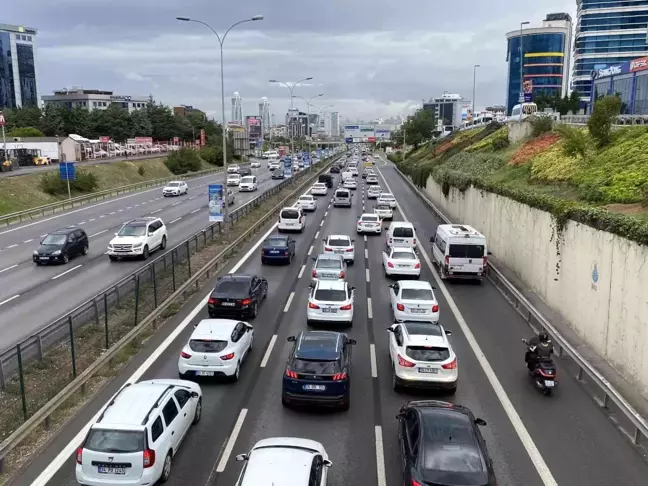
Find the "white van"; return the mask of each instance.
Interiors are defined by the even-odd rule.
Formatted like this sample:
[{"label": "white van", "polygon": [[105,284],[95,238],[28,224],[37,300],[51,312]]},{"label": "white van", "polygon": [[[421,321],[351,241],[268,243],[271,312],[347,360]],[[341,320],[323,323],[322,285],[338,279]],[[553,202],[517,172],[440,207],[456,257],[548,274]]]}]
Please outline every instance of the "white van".
[{"label": "white van", "polygon": [[386,247],[388,248],[403,246],[410,247],[416,250],[417,246],[417,239],[414,225],[410,222],[400,221],[392,221],[387,229],[386,236]]},{"label": "white van", "polygon": [[432,246],[432,260],[439,268],[442,279],[454,278],[459,279],[475,279],[482,280],[487,271],[487,244],[486,237],[470,226],[464,225],[444,224],[437,227],[436,235],[430,239]]},{"label": "white van", "polygon": [[306,217],[304,211],[301,207],[285,207],[280,212],[278,224],[278,232],[289,231],[294,231],[303,232],[306,225]]},{"label": "white van", "polygon": [[352,192],[348,189],[337,189],[335,192],[333,206],[337,207],[341,206],[350,207],[352,206]]},{"label": "white van", "polygon": [[239,191],[243,192],[250,191],[254,191],[258,190],[258,184],[256,176],[250,175],[252,176],[245,176],[240,179],[239,186]]},{"label": "white van", "polygon": [[341,180],[342,182],[347,179],[352,179],[353,177],[353,175],[351,171],[343,171],[341,174]]}]

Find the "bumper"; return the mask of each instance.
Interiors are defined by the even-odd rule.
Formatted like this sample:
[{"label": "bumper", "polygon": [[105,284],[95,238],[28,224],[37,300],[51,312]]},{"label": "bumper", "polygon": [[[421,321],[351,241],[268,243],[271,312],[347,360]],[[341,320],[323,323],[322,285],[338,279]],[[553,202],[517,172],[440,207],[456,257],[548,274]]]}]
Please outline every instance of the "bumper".
[{"label": "bumper", "polygon": [[360,233],[366,233],[381,234],[383,228],[379,225],[378,227],[364,227],[358,226],[357,228],[357,232]]},{"label": "bumper", "polygon": [[[226,377],[233,376],[235,373],[237,364],[236,360],[230,360],[233,362],[226,365],[216,366],[200,366],[188,364],[183,358],[178,361],[178,370],[180,374],[190,376],[203,377]],[[200,374],[200,372],[206,373],[208,374]],[[213,373],[213,375],[209,375],[209,373]]]},{"label": "bumper", "polygon": [[282,396],[283,400],[287,403],[297,405],[306,405],[310,404],[325,407],[329,406],[334,407],[341,406],[350,399],[349,394],[339,395],[327,395],[307,394],[295,393],[283,391]]},{"label": "bumper", "polygon": [[335,207],[352,207],[352,206],[351,202],[334,202],[333,205]]},{"label": "bumper", "polygon": [[449,390],[457,388],[458,373],[454,373],[448,376],[425,375],[421,373],[408,372],[404,373],[397,371],[396,372],[396,380],[397,384],[403,387],[439,390]]},{"label": "bumper", "polygon": [[50,256],[52,255],[46,256],[41,256],[33,255],[33,261],[36,263],[41,264],[56,263],[60,263],[64,260],[62,255]]},{"label": "bumper", "polygon": [[242,192],[251,192],[255,190],[256,188],[253,186],[239,186],[239,191]]},{"label": "bumper", "polygon": [[108,250],[107,253],[109,256],[116,257],[135,257],[142,256],[143,252],[143,245],[142,247],[128,251],[122,251]]},{"label": "bumper", "polygon": [[300,205],[303,210],[306,211],[311,211],[311,212],[316,210],[317,208],[317,206],[313,204],[311,205]]},{"label": "bumper", "polygon": [[439,322],[439,312],[427,314],[415,314],[407,313],[402,311],[394,310],[394,318],[396,322],[411,321]]},{"label": "bumper", "polygon": [[251,308],[250,306],[246,306],[242,308],[234,308],[220,307],[216,308],[208,307],[208,314],[210,318],[238,318],[245,319],[250,317]]},{"label": "bumper", "polygon": [[82,485],[89,486],[118,486],[153,485],[158,478],[155,475],[158,468],[145,469],[142,475],[138,478],[122,478],[118,475],[105,474],[104,477],[89,476],[84,473],[81,465],[77,464],[75,470],[77,482]]},{"label": "bumper", "polygon": [[261,260],[262,258],[262,263],[273,263],[277,262],[284,263],[288,263],[290,260],[290,256],[280,255],[262,255]]},{"label": "bumper", "polygon": [[412,268],[395,268],[385,267],[386,274],[390,276],[394,275],[405,276],[416,276],[416,277],[420,276],[421,270]]},{"label": "bumper", "polygon": [[300,231],[300,233],[303,229],[303,226],[302,226],[298,224],[295,225],[279,224],[277,228],[282,231]]},{"label": "bumper", "polygon": [[339,309],[337,313],[323,313],[313,309],[307,308],[307,322],[332,323],[352,323],[353,319],[353,311],[340,311]]},{"label": "bumper", "polygon": [[237,187],[239,186],[238,182],[228,182],[226,185],[229,187]]},{"label": "bumper", "polygon": [[173,196],[177,196],[181,193],[178,191],[172,191],[174,192],[168,191],[163,192],[163,194],[164,197]]}]

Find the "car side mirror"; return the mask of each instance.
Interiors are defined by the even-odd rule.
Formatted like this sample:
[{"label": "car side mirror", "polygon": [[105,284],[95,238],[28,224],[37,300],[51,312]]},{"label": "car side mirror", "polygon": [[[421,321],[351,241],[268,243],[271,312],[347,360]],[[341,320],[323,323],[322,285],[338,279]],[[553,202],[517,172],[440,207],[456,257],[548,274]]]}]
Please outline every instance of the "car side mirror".
[{"label": "car side mirror", "polygon": [[313,289],[314,287],[315,289],[315,284],[312,282],[309,283],[309,288]]},{"label": "car side mirror", "polygon": [[316,261],[316,257],[311,257],[312,262],[313,261]]},{"label": "car side mirror", "polygon": [[355,239],[352,239],[351,242],[354,243],[355,243]]},{"label": "car side mirror", "polygon": [[388,228],[387,226],[383,228],[385,231],[388,231],[389,227]]},{"label": "car side mirror", "polygon": [[399,412],[396,416],[396,417],[398,420],[402,420],[405,416],[406,415],[402,412]]},{"label": "car side mirror", "polygon": [[244,323],[247,330],[247,331],[251,331],[253,330],[253,326],[247,323]]},{"label": "car side mirror", "polygon": [[528,345],[528,343],[527,339],[522,339],[522,342]]},{"label": "car side mirror", "polygon": [[434,237],[430,237],[429,240],[430,243],[433,243],[435,238]]},{"label": "car side mirror", "polygon": [[326,239],[322,239],[322,242],[326,243]]},{"label": "car side mirror", "polygon": [[434,290],[436,290],[438,289],[434,286],[432,286],[430,287]]},{"label": "car side mirror", "polygon": [[352,345],[356,345],[357,343],[358,342],[354,339],[349,339],[348,342],[348,344]]},{"label": "car side mirror", "polygon": [[445,334],[448,336],[451,336],[452,335],[452,331],[448,330],[445,330]]},{"label": "car side mirror", "polygon": [[248,459],[248,455],[246,454],[240,454],[236,456],[236,461],[239,462],[247,461]]},{"label": "car side mirror", "polygon": [[287,338],[287,342],[294,342],[296,341],[296,337],[294,336],[290,336]]},{"label": "car side mirror", "polygon": [[476,418],[474,422],[477,425],[482,426],[486,426],[487,424],[488,423],[484,420],[480,418]]},{"label": "car side mirror", "polygon": [[326,459],[327,460],[323,460],[322,465],[328,468],[330,468],[332,466],[332,462],[330,460]]},{"label": "car side mirror", "polygon": [[197,392],[193,391],[192,393],[191,391],[191,397],[194,398],[199,398],[199,394]]},{"label": "car side mirror", "polygon": [[350,289],[350,290],[354,290],[357,288],[355,286],[351,286]]},{"label": "car side mirror", "polygon": [[489,256],[493,254],[491,253],[493,252],[487,251],[487,255],[489,255]]}]

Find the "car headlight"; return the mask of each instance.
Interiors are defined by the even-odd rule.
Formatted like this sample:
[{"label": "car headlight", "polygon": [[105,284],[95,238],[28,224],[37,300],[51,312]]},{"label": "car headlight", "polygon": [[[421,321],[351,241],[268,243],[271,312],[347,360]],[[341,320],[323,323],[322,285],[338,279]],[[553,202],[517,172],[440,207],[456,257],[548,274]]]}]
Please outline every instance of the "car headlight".
[{"label": "car headlight", "polygon": [[61,254],[61,250],[57,250],[53,252],[52,255],[59,255]]},{"label": "car headlight", "polygon": [[33,253],[33,255],[38,255],[39,254],[37,250],[34,250]]},{"label": "car headlight", "polygon": [[113,250],[113,245],[111,244],[110,243],[107,247],[108,250],[111,251]]},{"label": "car headlight", "polygon": [[138,248],[142,247],[143,243],[135,243],[133,246],[133,248]]}]

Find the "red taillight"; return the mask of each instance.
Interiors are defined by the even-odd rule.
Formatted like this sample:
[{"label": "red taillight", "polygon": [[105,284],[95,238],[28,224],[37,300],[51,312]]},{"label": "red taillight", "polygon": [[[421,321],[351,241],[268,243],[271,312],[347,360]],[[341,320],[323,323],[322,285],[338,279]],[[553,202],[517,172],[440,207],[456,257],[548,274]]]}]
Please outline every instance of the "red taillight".
[{"label": "red taillight", "polygon": [[220,304],[220,301],[216,299],[212,298],[211,297],[208,301],[208,304],[216,305]]},{"label": "red taillight", "polygon": [[394,266],[392,262],[388,262],[388,264],[387,264],[389,268],[394,268]]},{"label": "red taillight", "polygon": [[439,306],[437,305],[433,305],[432,308],[432,312],[435,313],[439,311]]},{"label": "red taillight", "polygon": [[76,455],[76,460],[77,464],[82,464],[83,447],[79,447],[77,450]]},{"label": "red taillight", "polygon": [[416,269],[420,269],[421,266],[420,263],[416,263],[414,267]]},{"label": "red taillight", "polygon": [[345,278],[345,272],[343,271],[341,271],[339,277],[340,278]]},{"label": "red taillight", "polygon": [[145,468],[149,468],[154,466],[155,462],[155,451],[154,451],[150,449],[147,449],[143,451],[143,467]]},{"label": "red taillight", "polygon": [[345,372],[341,372],[343,373],[337,373],[332,376],[333,381],[340,381],[346,379],[346,375],[347,376]]},{"label": "red taillight", "polygon": [[353,246],[352,248],[350,248],[346,249],[346,252],[353,252],[354,250]]},{"label": "red taillight", "polygon": [[344,310],[347,311],[352,309],[352,305],[350,304],[346,305],[342,306],[341,305],[340,310]]},{"label": "red taillight", "polygon": [[287,258],[289,255],[289,251],[285,251],[284,254]]},{"label": "red taillight", "polygon": [[403,311],[405,310],[405,306],[403,304],[399,303],[397,303],[397,307],[396,305],[398,311]]},{"label": "red taillight", "polygon": [[423,486],[419,482],[415,480],[411,480],[411,486]]},{"label": "red taillight", "polygon": [[324,250],[327,251],[333,251],[333,248],[331,247],[325,246]]},{"label": "red taillight", "polygon": [[295,379],[299,378],[298,377],[297,373],[291,370],[286,369],[286,376]]},{"label": "red taillight", "polygon": [[191,358],[192,355],[183,351],[181,353],[181,357],[185,359],[187,359]]},{"label": "red taillight", "polygon": [[449,363],[442,365],[442,368],[448,370],[456,369],[457,367],[457,359],[455,358]]},{"label": "red taillight", "polygon": [[410,368],[415,366],[415,364],[414,363],[409,361],[404,358],[399,354],[398,357],[398,362],[400,366]]},{"label": "red taillight", "polygon": [[416,240],[414,237],[413,241],[413,245],[416,245]]},{"label": "red taillight", "polygon": [[221,360],[227,361],[233,359],[235,355],[235,353],[229,353],[229,354],[221,356],[220,357]]},{"label": "red taillight", "polygon": [[483,266],[486,267],[488,262],[488,260],[487,256],[484,256],[483,259]]},{"label": "red taillight", "polygon": [[314,309],[320,309],[320,306],[317,305],[311,302],[309,302],[309,308]]},{"label": "red taillight", "polygon": [[451,257],[447,256],[445,258],[445,265],[448,266],[449,266],[450,262],[450,258]]},{"label": "red taillight", "polygon": [[247,298],[240,301],[239,301],[241,305],[250,305],[252,301],[251,299]]},{"label": "red taillight", "polygon": [[302,221],[302,217],[300,216],[298,220],[298,224],[299,222],[301,225]]},{"label": "red taillight", "polygon": [[314,268],[312,271],[312,276],[313,278],[317,278],[317,272]]}]

